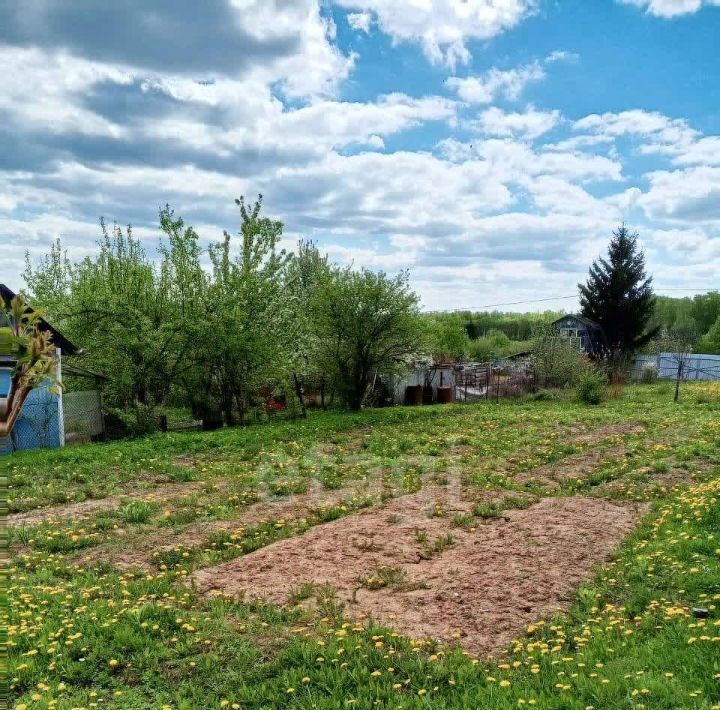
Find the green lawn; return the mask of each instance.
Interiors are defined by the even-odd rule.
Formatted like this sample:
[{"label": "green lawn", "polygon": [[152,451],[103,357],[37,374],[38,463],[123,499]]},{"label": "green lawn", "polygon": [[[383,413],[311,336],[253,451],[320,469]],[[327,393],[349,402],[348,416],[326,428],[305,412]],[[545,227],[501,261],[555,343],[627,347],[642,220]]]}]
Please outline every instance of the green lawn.
[{"label": "green lawn", "polygon": [[[596,407],[581,405],[568,393],[556,398],[449,406],[371,410],[359,414],[313,413],[307,420],[206,433],[163,434],[138,440],[18,454],[0,460],[0,475],[8,478],[8,511],[23,515],[53,505],[58,514],[10,519],[11,562],[7,568],[8,693],[17,708],[274,708],[428,708],[720,708],[720,387],[688,384],[681,402],[674,405],[670,385],[636,386]],[[460,649],[402,636],[391,629],[350,624],[330,591],[312,607],[202,598],[186,583],[187,575],[334,520],[446,480],[459,475],[467,488],[507,491],[507,496],[596,496],[648,501],[650,510],[613,558],[578,590],[566,614],[518,629],[516,641],[499,658],[476,658]],[[550,486],[525,474],[595,448],[601,452],[593,470]],[[144,549],[156,539],[184,541],[130,570],[114,566],[123,554]],[[265,505],[270,513],[230,540],[222,525]],[[309,501],[304,517],[292,520],[278,514],[299,495]],[[496,511],[480,508],[459,523],[472,529],[491,522]],[[595,440],[583,435],[617,423],[632,423],[636,428]],[[623,446],[623,457],[602,456],[602,447]],[[63,505],[81,503],[77,513],[63,517]]]}]

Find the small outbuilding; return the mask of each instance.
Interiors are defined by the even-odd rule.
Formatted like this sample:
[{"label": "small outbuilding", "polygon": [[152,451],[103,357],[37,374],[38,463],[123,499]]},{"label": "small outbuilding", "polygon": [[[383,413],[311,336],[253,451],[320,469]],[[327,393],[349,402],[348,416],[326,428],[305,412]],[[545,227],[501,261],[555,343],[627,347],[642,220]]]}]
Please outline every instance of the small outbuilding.
[{"label": "small outbuilding", "polygon": [[[82,428],[88,439],[101,434],[104,426],[102,418],[102,401],[99,389],[82,392],[65,393],[62,388],[48,386],[35,388],[29,392],[18,417],[9,435],[0,439],[0,454],[6,454],[17,450],[41,448],[58,448],[77,436],[77,428]],[[81,354],[81,350],[49,323],[41,318],[39,328],[51,334],[51,341],[56,349],[58,379],[62,382],[64,375],[74,373],[77,377],[90,378],[97,384],[105,377],[72,365],[72,358]],[[0,411],[4,411],[7,405],[15,362],[11,356],[0,355]],[[16,294],[4,284],[0,284],[0,298],[7,308]],[[0,310],[0,321],[4,318],[4,310]],[[69,356],[70,362],[64,362]]]},{"label": "small outbuilding", "polygon": [[602,354],[605,344],[605,337],[603,329],[597,322],[578,314],[568,314],[558,319],[552,323],[553,328],[557,331],[560,336],[572,339],[579,349],[591,357],[597,357]]}]

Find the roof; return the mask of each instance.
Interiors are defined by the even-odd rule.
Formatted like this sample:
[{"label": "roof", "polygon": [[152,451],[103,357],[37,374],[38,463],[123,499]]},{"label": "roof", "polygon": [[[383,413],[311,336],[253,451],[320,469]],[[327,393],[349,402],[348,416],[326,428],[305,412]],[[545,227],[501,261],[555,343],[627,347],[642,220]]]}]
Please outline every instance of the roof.
[{"label": "roof", "polygon": [[567,314],[553,321],[552,326],[564,320],[569,317],[574,319],[584,324],[589,328],[598,330],[602,330],[602,326],[594,320],[590,319],[579,314]]},{"label": "roof", "polygon": [[[59,331],[56,329],[43,318],[40,318],[40,323],[39,327],[41,331],[49,331],[52,335],[51,341],[56,347],[61,349],[62,353],[66,355],[76,355],[80,353],[80,349],[76,346]],[[0,283],[0,297],[3,301],[6,307],[7,307],[16,295],[13,291],[3,284]],[[33,312],[32,308],[28,307],[27,312]]]}]

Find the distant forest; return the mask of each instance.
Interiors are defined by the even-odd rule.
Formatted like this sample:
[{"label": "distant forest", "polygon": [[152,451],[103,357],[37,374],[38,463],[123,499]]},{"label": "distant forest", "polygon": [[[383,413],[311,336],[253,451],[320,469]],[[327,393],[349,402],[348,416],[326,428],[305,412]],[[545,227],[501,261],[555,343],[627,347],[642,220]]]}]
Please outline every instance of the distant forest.
[{"label": "distant forest", "polygon": [[[488,312],[454,311],[456,312],[432,313],[426,315],[436,333],[437,351],[450,357],[462,355],[476,359],[509,355],[530,348],[532,339],[539,329],[564,315],[565,311],[528,312],[524,313],[492,311]],[[705,352],[716,352],[717,346],[709,344],[715,340],[707,336],[712,329],[718,329],[720,321],[720,291],[713,291],[702,295],[680,298],[664,296],[656,296],[655,313],[650,327],[659,326],[671,333],[678,332],[686,336]]]}]

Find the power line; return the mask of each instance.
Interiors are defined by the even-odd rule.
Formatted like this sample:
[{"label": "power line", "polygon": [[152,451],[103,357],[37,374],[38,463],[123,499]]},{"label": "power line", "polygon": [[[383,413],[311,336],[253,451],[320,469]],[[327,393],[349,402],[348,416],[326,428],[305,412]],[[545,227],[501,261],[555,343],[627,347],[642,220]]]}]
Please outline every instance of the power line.
[{"label": "power line", "polygon": [[479,306],[474,308],[454,309],[455,311],[474,310],[504,306],[525,304],[559,300],[569,299],[578,297],[577,294],[566,296],[558,296],[545,298],[511,302],[490,304]]},{"label": "power line", "polygon": [[[470,308],[466,308],[452,309],[452,312],[473,311],[480,311],[484,309],[492,308],[515,305],[519,305],[579,298],[577,293],[572,295],[556,296],[538,299],[533,299],[510,302],[487,304]],[[717,290],[717,287],[670,287],[666,288],[655,288],[654,291],[708,291]]]}]

